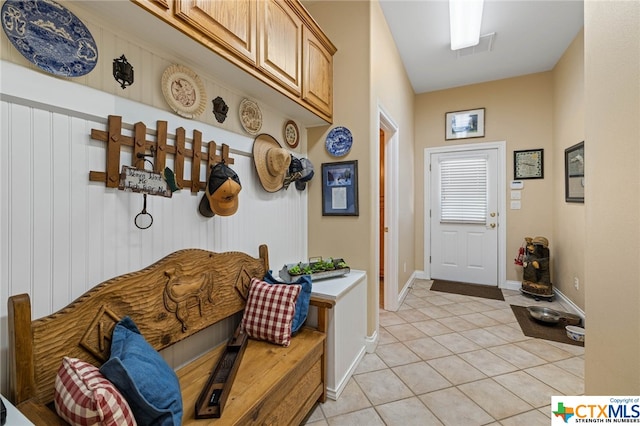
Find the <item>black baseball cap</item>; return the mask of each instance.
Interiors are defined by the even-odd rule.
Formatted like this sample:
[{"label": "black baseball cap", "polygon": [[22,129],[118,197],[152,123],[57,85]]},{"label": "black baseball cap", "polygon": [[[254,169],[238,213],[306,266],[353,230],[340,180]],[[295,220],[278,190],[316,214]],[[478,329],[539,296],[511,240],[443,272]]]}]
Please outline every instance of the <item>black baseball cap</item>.
[{"label": "black baseball cap", "polygon": [[214,215],[227,216],[233,215],[238,210],[238,195],[241,190],[241,185],[238,175],[230,168],[223,163],[219,163],[214,166],[211,169],[206,189],[199,206],[199,213],[206,217],[213,217]]}]

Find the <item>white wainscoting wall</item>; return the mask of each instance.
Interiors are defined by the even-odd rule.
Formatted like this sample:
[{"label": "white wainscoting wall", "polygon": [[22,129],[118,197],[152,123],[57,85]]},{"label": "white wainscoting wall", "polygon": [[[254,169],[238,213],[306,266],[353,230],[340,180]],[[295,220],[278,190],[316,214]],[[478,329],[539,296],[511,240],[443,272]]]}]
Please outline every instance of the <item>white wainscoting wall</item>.
[{"label": "white wainscoting wall", "polygon": [[[100,282],[121,274],[141,269],[174,251],[185,248],[200,248],[218,252],[236,250],[257,256],[259,244],[268,244],[271,268],[276,272],[285,263],[307,259],[307,194],[294,188],[268,194],[260,185],[251,155],[253,137],[234,133],[197,121],[185,119],[171,113],[4,61],[1,66],[0,170],[0,391],[7,393],[7,301],[9,296],[22,293],[30,294],[34,319],[50,314],[63,307]],[[89,171],[105,171],[106,154],[105,143],[91,139],[91,129],[105,130],[109,114],[122,116],[123,126],[130,128],[137,122],[143,122],[149,130],[148,139],[153,140],[157,120],[167,120],[169,134],[173,135],[177,127],[184,127],[188,139],[195,129],[201,131],[203,143],[213,140],[220,146],[223,142],[230,146],[235,163],[231,166],[239,175],[242,185],[238,213],[229,217],[204,218],[196,211],[203,192],[193,195],[188,189],[174,193],[172,198],[147,196],[147,211],[153,215],[153,225],[147,231],[134,227],[134,218],[143,208],[143,195],[109,188],[103,183],[89,181]],[[233,332],[233,324],[227,323],[208,333],[201,333],[194,339],[164,351],[163,356],[174,367],[186,362],[204,349],[227,338]],[[131,155],[127,153],[121,157],[121,165],[130,165]],[[189,179],[190,167],[185,165],[185,178]],[[206,167],[202,167],[201,180],[205,180]]]}]

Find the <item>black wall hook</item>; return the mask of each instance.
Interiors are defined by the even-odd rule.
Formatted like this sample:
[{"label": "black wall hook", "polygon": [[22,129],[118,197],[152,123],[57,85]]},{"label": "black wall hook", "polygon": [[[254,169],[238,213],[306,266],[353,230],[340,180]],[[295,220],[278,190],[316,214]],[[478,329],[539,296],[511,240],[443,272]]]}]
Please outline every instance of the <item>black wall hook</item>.
[{"label": "black wall hook", "polygon": [[134,83],[134,72],[133,67],[127,60],[124,54],[121,57],[113,60],[113,75],[116,81],[120,83],[122,90]]}]

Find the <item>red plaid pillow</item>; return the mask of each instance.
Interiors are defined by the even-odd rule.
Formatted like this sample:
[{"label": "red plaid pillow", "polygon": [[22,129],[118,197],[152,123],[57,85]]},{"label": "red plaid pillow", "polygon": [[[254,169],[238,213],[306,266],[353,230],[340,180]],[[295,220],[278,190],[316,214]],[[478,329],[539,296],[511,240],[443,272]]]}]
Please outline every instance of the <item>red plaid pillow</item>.
[{"label": "red plaid pillow", "polygon": [[91,425],[117,426],[124,425],[136,425],[135,419],[127,402],[114,385],[101,374],[97,367],[75,358],[64,357],[55,380],[55,389],[54,402],[58,415],[70,424],[82,426]]},{"label": "red plaid pillow", "polygon": [[301,285],[277,284],[269,284],[253,277],[251,284],[247,301],[241,324],[248,336],[288,347],[291,339],[291,327],[297,298],[301,290]]}]

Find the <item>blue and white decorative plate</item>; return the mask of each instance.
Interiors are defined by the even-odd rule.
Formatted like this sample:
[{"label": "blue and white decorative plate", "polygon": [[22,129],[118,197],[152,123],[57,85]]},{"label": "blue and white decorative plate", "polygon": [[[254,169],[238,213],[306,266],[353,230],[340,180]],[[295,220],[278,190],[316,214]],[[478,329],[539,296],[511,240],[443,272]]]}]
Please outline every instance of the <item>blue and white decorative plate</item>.
[{"label": "blue and white decorative plate", "polygon": [[1,9],[2,26],[7,36],[16,49],[28,60],[44,71],[58,76],[71,77],[78,77],[88,73],[97,65],[98,53],[97,46],[89,30],[73,13],[61,5],[52,0],[6,0]]},{"label": "blue and white decorative plate", "polygon": [[352,135],[349,129],[345,127],[339,126],[330,131],[326,138],[325,146],[328,153],[336,157],[340,157],[346,155],[350,151],[353,141]]}]

